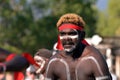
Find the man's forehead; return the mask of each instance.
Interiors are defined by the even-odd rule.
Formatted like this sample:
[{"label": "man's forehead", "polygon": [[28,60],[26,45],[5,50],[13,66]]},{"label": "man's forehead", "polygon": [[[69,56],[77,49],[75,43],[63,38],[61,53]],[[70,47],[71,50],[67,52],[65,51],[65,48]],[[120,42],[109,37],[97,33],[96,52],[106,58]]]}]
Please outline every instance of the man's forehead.
[{"label": "man's forehead", "polygon": [[69,28],[72,29],[80,30],[80,31],[84,29],[82,28],[84,27],[80,26],[74,24],[69,23],[65,24],[61,24],[63,25],[59,26],[58,30],[60,30],[58,31]]},{"label": "man's forehead", "polygon": [[61,30],[60,32],[79,32],[75,29],[66,28],[66,29]]},{"label": "man's forehead", "polygon": [[39,56],[35,56],[34,59],[36,60],[40,60],[45,58],[46,57]]}]

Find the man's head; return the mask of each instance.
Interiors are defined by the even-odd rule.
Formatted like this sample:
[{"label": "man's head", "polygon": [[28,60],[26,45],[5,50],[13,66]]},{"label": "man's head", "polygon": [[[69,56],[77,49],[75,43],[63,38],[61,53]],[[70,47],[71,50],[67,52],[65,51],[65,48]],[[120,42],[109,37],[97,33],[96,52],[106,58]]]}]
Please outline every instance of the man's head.
[{"label": "man's head", "polygon": [[41,50],[40,48],[34,56],[35,63],[36,62],[40,67],[36,72],[36,73],[40,73],[40,72],[44,71],[44,68],[47,63],[47,62],[50,58],[52,55],[52,51],[51,51],[47,49],[42,48]]},{"label": "man's head", "polygon": [[60,18],[57,23],[57,27],[59,31],[59,36],[64,49],[66,52],[71,52],[75,49],[82,39],[84,39],[85,34],[84,29],[85,23],[83,19],[81,18],[83,17],[81,17],[76,14],[72,13],[67,13],[69,14],[66,14],[60,17]]}]

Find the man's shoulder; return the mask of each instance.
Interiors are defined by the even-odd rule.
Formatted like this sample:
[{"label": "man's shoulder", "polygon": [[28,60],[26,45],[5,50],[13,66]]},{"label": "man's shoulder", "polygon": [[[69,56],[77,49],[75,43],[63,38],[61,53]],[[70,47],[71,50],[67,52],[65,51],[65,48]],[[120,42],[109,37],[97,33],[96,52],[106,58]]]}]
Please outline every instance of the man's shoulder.
[{"label": "man's shoulder", "polygon": [[93,55],[101,54],[101,53],[98,49],[93,46],[87,46],[84,51],[85,53]]},{"label": "man's shoulder", "polygon": [[62,62],[60,61],[65,59],[65,57],[64,52],[62,51],[60,51],[60,52],[54,55],[50,58],[50,62],[54,63],[52,62],[57,63]]},{"label": "man's shoulder", "polygon": [[59,51],[59,52],[52,56],[51,59],[54,58],[62,58],[63,57],[64,51]]},{"label": "man's shoulder", "polygon": [[91,59],[91,57],[96,59],[97,60],[103,60],[104,56],[103,55],[98,49],[93,46],[90,46],[86,47],[86,48],[84,52],[85,56],[83,57],[90,57]]},{"label": "man's shoulder", "polygon": [[87,46],[84,51],[83,54],[84,55],[80,58],[89,57],[91,60],[91,57],[97,60],[102,60],[104,57],[100,51],[93,46]]},{"label": "man's shoulder", "polygon": [[56,66],[60,66],[61,65],[62,57],[61,59],[60,54],[56,54],[58,55],[54,55],[49,61],[49,64],[53,66],[51,67]]}]

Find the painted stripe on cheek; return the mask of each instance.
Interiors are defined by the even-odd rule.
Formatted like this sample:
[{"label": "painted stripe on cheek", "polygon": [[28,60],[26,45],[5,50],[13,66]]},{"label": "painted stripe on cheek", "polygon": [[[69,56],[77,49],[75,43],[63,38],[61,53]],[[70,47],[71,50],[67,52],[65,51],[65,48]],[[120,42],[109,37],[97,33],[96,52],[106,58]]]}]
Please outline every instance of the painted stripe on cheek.
[{"label": "painted stripe on cheek", "polygon": [[60,36],[60,39],[69,38],[73,39],[78,38],[78,35],[68,36],[69,35],[65,36]]}]

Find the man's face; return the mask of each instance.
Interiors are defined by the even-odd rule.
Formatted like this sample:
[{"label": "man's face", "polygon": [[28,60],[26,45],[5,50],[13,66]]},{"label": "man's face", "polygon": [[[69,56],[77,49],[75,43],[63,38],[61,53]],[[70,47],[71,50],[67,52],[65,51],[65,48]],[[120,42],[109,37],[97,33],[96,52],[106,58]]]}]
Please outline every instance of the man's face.
[{"label": "man's face", "polygon": [[39,56],[35,56],[34,59],[37,64],[41,66],[41,64],[45,61],[43,57]]},{"label": "man's face", "polygon": [[42,73],[43,69],[44,71],[45,62],[46,62],[44,57],[39,56],[35,56],[34,59],[36,63],[40,66],[37,70],[36,73]]},{"label": "man's face", "polygon": [[59,30],[60,39],[65,51],[68,52],[72,52],[76,47],[79,41],[79,38],[78,31],[74,29],[65,29],[60,31]]}]

